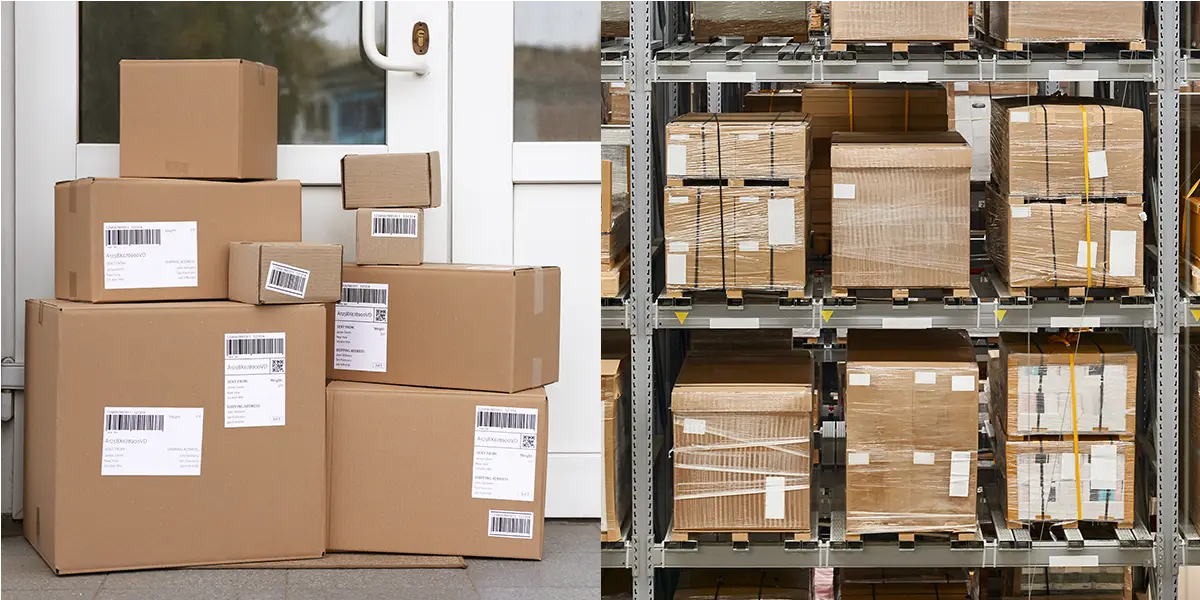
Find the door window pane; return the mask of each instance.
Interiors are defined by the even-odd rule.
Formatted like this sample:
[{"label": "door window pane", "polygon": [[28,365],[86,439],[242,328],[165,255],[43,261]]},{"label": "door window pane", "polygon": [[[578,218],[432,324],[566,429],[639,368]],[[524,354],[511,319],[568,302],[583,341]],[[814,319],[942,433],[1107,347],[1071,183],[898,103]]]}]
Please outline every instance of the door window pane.
[{"label": "door window pane", "polygon": [[[80,2],[79,71],[80,141],[84,143],[117,143],[119,139],[119,60],[126,59],[240,58],[272,64],[279,69],[279,143],[284,144],[384,144],[386,123],[385,74],[360,58],[360,2]],[[385,40],[384,11],[378,9],[377,39]]]},{"label": "door window pane", "polygon": [[600,79],[599,42],[600,2],[523,1],[514,3],[514,141],[599,141],[600,99],[595,90]]}]

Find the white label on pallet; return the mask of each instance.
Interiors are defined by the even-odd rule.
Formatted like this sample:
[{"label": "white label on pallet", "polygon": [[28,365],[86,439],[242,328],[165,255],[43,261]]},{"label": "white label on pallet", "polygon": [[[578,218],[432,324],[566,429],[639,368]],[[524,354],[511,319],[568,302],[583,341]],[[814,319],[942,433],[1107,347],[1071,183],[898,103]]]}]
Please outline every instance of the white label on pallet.
[{"label": "white label on pallet", "polygon": [[753,71],[711,71],[706,74],[706,81],[709,83],[752,83],[756,82],[756,73]]},{"label": "white label on pallet", "polygon": [[879,82],[884,83],[927,83],[929,80],[928,70],[909,70],[901,71],[881,70],[879,73]]},{"label": "white label on pallet", "polygon": [[848,452],[848,458],[847,465],[866,465],[870,464],[870,457],[869,452]]},{"label": "white label on pallet", "polygon": [[768,242],[770,246],[796,245],[795,204],[795,198],[768,198]]},{"label": "white label on pallet", "polygon": [[1011,218],[1027,218],[1031,217],[1031,206],[1011,206]]},{"label": "white label on pallet", "polygon": [[835,183],[832,187],[832,197],[836,199],[854,199],[856,196],[856,184],[851,184]]},{"label": "white label on pallet", "polygon": [[1052,555],[1048,557],[1048,567],[1099,567],[1098,555]]},{"label": "white label on pallet", "polygon": [[1055,328],[1093,328],[1101,326],[1101,321],[1099,317],[1051,317],[1050,323],[1050,327]]},{"label": "white label on pallet", "polygon": [[1117,464],[1117,447],[1112,444],[1099,444],[1093,446],[1090,453],[1090,476],[1089,489],[1094,490],[1115,490],[1117,486],[1118,473]]},{"label": "white label on pallet", "polygon": [[709,319],[709,329],[759,329],[759,318],[718,318],[714,317]]},{"label": "white label on pallet", "polygon": [[1104,178],[1108,176],[1108,168],[1106,156],[1106,151],[1102,150],[1098,151],[1089,151],[1087,155],[1088,173],[1090,179]]},{"label": "white label on pallet", "polygon": [[741,203],[756,203],[760,202],[760,198],[757,196],[740,196],[737,200]]},{"label": "white label on pallet", "polygon": [[928,329],[932,328],[932,317],[883,317],[881,320],[881,327],[885,329]]},{"label": "white label on pallet", "polygon": [[914,379],[915,384],[926,385],[932,385],[936,384],[937,378],[936,372],[932,371],[916,371]]},{"label": "white label on pallet", "polygon": [[1079,240],[1077,251],[1077,262],[1076,266],[1082,268],[1088,268],[1090,258],[1090,265],[1093,269],[1097,267],[1097,256],[1098,242],[1094,241],[1090,242],[1090,254],[1089,251],[1089,243],[1085,240]]},{"label": "white label on pallet", "polygon": [[738,250],[741,252],[755,252],[759,251],[759,242],[755,240],[749,240],[747,241],[740,241],[738,244]]},{"label": "white label on pallet", "polygon": [[689,200],[689,196],[671,196],[667,199],[669,204],[686,204]]},{"label": "white label on pallet", "polygon": [[935,465],[935,452],[921,451],[913,451],[913,464],[918,465]]},{"label": "white label on pallet", "polygon": [[687,171],[687,146],[680,144],[669,144],[667,152],[667,172],[668,176],[677,176],[681,177],[685,175]]},{"label": "white label on pallet", "polygon": [[764,517],[767,519],[784,519],[786,514],[785,505],[785,485],[786,481],[785,477],[777,476],[767,476],[765,483],[765,496]]},{"label": "white label on pallet", "polygon": [[686,254],[689,250],[689,242],[673,241],[668,246],[668,251],[671,253],[682,253]]},{"label": "white label on pallet", "polygon": [[689,434],[702,435],[706,433],[706,422],[704,419],[686,418],[685,417],[683,425],[684,433]]},{"label": "white label on pallet", "polygon": [[1122,276],[1131,277],[1136,275],[1137,258],[1140,251],[1138,243],[1138,232],[1134,230],[1111,230],[1110,237],[1108,258],[1109,276]]},{"label": "white label on pallet", "polygon": [[951,464],[949,486],[949,497],[966,497],[969,495],[972,464],[972,452],[968,451],[953,451],[951,454]]},{"label": "white label on pallet", "polygon": [[610,88],[614,88],[621,89],[626,87],[626,86],[625,82],[610,82],[609,84]]},{"label": "white label on pallet", "polygon": [[678,133],[670,135],[670,141],[686,141],[690,140],[690,134],[682,133]]},{"label": "white label on pallet", "polygon": [[966,375],[956,375],[952,377],[952,391],[977,391],[976,380],[974,376]]},{"label": "white label on pallet", "polygon": [[687,281],[687,254],[680,254],[668,253],[667,258],[667,283],[673,285],[686,285]]},{"label": "white label on pallet", "polygon": [[[1076,467],[1075,456],[1072,452],[1060,453],[1059,458],[1058,471],[1060,480],[1073,483],[1076,479],[1075,471]],[[1053,473],[1055,469],[1051,468],[1050,472]]]},{"label": "white label on pallet", "polygon": [[1029,112],[1022,111],[1018,110],[1013,110],[1015,111],[1010,112],[1010,123],[1027,123],[1031,122],[1031,116]]},{"label": "white label on pallet", "polygon": [[1067,81],[1083,82],[1088,81],[1096,81],[1099,77],[1098,70],[1092,69],[1052,69],[1048,71],[1047,81],[1058,81],[1062,82]]},{"label": "white label on pallet", "polygon": [[848,385],[853,386],[869,386],[871,378],[869,373],[849,373],[848,378]]},{"label": "white label on pallet", "polygon": [[759,134],[755,133],[743,133],[738,135],[738,140],[743,141],[757,141],[759,138]]}]

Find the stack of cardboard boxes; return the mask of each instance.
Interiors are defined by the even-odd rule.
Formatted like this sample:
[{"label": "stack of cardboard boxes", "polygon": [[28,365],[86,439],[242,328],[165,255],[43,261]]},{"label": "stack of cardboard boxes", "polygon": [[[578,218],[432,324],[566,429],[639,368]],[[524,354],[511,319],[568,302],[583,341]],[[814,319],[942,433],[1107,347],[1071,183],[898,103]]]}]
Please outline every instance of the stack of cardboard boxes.
[{"label": "stack of cardboard boxes", "polygon": [[1144,3],[1135,1],[1076,1],[1059,4],[1049,4],[1033,1],[980,1],[980,31],[998,45],[1008,49],[1020,49],[1034,43],[1050,43],[1077,42],[1081,51],[1085,42],[1127,42],[1131,49],[1145,49],[1144,14]]},{"label": "stack of cardboard boxes", "polygon": [[[628,211],[628,184],[627,171],[618,172],[614,166],[614,160],[601,160],[601,207],[600,256],[601,298],[617,298],[629,282],[630,219]],[[624,175],[624,181],[617,179],[617,174]]]}]

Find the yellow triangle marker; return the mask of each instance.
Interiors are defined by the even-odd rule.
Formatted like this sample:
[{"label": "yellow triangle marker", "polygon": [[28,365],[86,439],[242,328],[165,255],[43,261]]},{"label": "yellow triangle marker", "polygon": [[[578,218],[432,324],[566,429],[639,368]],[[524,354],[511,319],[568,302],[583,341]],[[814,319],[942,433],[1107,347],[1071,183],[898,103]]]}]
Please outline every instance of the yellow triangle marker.
[{"label": "yellow triangle marker", "polygon": [[831,310],[822,310],[821,312],[823,320],[823,321],[827,323],[834,312]]},{"label": "yellow triangle marker", "polygon": [[1200,310],[1191,310],[1191,316],[1192,314],[1194,320],[1199,321],[1200,321]]},{"label": "yellow triangle marker", "polygon": [[997,322],[1002,322],[1006,314],[1007,309],[998,309],[994,312],[996,312]]},{"label": "yellow triangle marker", "polygon": [[683,312],[674,312],[680,324],[683,324],[689,314],[689,313],[685,311]]}]

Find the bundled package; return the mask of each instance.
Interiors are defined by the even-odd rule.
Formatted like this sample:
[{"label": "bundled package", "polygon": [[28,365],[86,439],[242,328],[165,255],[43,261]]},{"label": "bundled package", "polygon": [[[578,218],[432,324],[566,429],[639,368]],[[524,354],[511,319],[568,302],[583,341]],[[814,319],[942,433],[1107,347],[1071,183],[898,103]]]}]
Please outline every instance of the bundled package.
[{"label": "bundled package", "polygon": [[601,160],[601,264],[602,270],[618,264],[627,256],[629,248],[629,216],[627,210],[628,194],[618,195],[614,193],[613,162],[608,160]]},{"label": "bundled package", "polygon": [[704,41],[723,36],[740,36],[754,41],[767,36],[791,36],[793,41],[802,42],[808,40],[809,22],[809,2],[768,1],[748,3],[733,1],[698,1],[693,4],[695,39]]},{"label": "bundled package", "polygon": [[806,176],[811,152],[810,117],[801,113],[735,113],[729,114],[689,113],[668,124],[667,173],[669,177],[803,180]]},{"label": "bundled package", "polygon": [[977,384],[978,368],[971,343],[964,333],[951,330],[930,330],[906,332],[879,330],[851,330],[848,337],[845,394],[847,464],[846,471],[846,532],[852,534],[889,533],[974,533],[976,525],[976,465],[978,400]]},{"label": "bundled package", "polygon": [[604,83],[604,91],[605,107],[603,124],[622,125],[628,126],[630,122],[630,112],[631,108],[629,92],[624,82]]},{"label": "bundled package", "polygon": [[1128,567],[1104,567],[1012,568],[1004,570],[1005,599],[1028,600],[1032,598],[1086,598],[1090,600],[1124,600],[1133,598],[1132,568]]},{"label": "bundled package", "polygon": [[1192,523],[1200,523],[1200,418],[1195,417],[1200,414],[1200,368],[1200,346],[1192,345],[1188,347],[1187,375],[1190,383],[1190,393],[1189,404],[1192,416],[1189,420],[1189,429],[1187,433],[1190,443],[1185,447],[1181,445],[1181,452],[1185,451],[1190,453],[1188,480],[1190,497],[1189,510]]},{"label": "bundled package", "polygon": [[[832,137],[834,132],[884,132],[947,131],[949,123],[946,87],[935,84],[818,84],[805,87],[801,93],[802,109],[811,118],[812,136],[818,139]],[[757,92],[761,95],[768,92]]]},{"label": "bundled package", "polygon": [[969,11],[969,1],[932,1],[928,2],[835,0],[830,3],[830,37],[836,42],[966,41],[968,37]]},{"label": "bundled package", "polygon": [[765,89],[758,91],[752,91],[746,94],[743,105],[745,112],[803,112],[803,91],[799,89]]},{"label": "bundled package", "polygon": [[993,414],[999,428],[1011,436],[1078,433],[1084,434],[1131,435],[1135,433],[1135,402],[1137,382],[1137,354],[1119,333],[1082,333],[1078,338],[1042,333],[1004,333],[1000,343],[1000,367],[990,374],[989,381]]},{"label": "bundled package", "polygon": [[970,288],[970,148],[957,132],[885,133],[840,133],[834,133],[831,150],[832,182],[832,284],[834,288]]},{"label": "bundled package", "polygon": [[796,187],[683,186],[666,188],[664,195],[664,232],[667,249],[667,290],[703,290],[726,289],[753,290],[803,290],[806,276],[805,217],[805,189]]},{"label": "bundled package", "polygon": [[629,37],[630,5],[629,1],[613,1],[608,0],[600,2],[601,37]]},{"label": "bundled package", "polygon": [[1103,521],[1116,523],[1121,527],[1132,527],[1134,516],[1134,472],[1135,448],[1134,441],[1079,439],[1077,454],[1071,437],[1027,440],[1010,439],[1001,431],[997,431],[996,466],[1004,471],[1006,479],[1006,515],[1010,528],[1029,522]]},{"label": "bundled package", "polygon": [[815,139],[813,146],[813,161],[810,167],[807,191],[808,221],[811,238],[809,247],[812,254],[819,255],[829,255],[831,250],[832,224],[832,171],[830,163],[830,152],[831,142],[827,139]]},{"label": "bundled package", "polygon": [[991,177],[991,153],[990,149],[992,108],[991,103],[994,98],[1013,96],[1029,96],[1038,94],[1036,82],[955,82],[950,90],[950,118],[954,129],[961,133],[972,147],[972,181],[989,181]]},{"label": "bundled package", "polygon": [[810,528],[811,432],[814,426],[812,368],[808,357],[781,356],[752,361],[727,362],[719,358],[691,358],[684,363],[672,393],[672,409],[674,417],[674,531],[679,532],[740,532],[773,531],[806,534]]},{"label": "bundled package", "polygon": [[793,338],[791,329],[757,329],[723,330],[698,329],[691,332],[688,343],[687,356],[691,357],[708,356],[722,356],[729,360],[735,360],[740,357],[747,357],[751,360],[757,360],[758,355],[771,355],[788,354],[793,351]]},{"label": "bundled package", "polygon": [[631,447],[630,410],[623,378],[626,362],[622,357],[601,358],[601,399],[603,407],[603,429],[604,441],[603,452],[604,510],[601,516],[602,541],[618,541],[622,539],[622,526],[630,510],[632,482],[630,451]]},{"label": "bundled package", "polygon": [[673,599],[678,600],[807,600],[811,597],[808,571],[801,569],[718,569],[694,569],[682,571]]},{"label": "bundled package", "polygon": [[995,1],[981,2],[982,10],[983,28],[987,35],[1000,42],[1087,42],[1144,41],[1144,2],[1123,0],[1119,1],[1087,1],[1074,0],[1067,2],[1021,1]]}]

